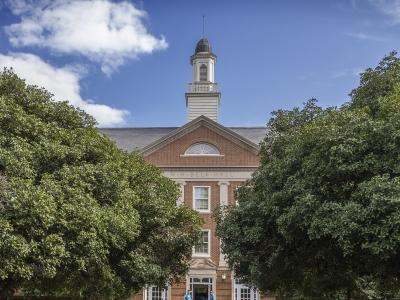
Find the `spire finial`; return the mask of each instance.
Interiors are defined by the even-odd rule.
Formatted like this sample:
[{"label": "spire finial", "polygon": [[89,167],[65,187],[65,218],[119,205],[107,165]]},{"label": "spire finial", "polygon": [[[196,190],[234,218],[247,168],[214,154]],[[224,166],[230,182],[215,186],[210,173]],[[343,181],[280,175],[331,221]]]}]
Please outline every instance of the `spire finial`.
[{"label": "spire finial", "polygon": [[204,38],[205,34],[205,15],[203,15],[203,33],[202,37]]}]

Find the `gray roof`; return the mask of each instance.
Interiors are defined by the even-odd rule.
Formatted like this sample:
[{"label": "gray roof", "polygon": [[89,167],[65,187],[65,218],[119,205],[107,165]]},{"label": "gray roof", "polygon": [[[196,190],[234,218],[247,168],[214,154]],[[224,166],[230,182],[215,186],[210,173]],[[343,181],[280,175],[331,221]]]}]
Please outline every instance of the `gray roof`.
[{"label": "gray roof", "polygon": [[196,46],[195,53],[196,54],[200,52],[205,52],[212,53],[212,51],[211,46],[206,38],[201,38],[203,39],[199,40]]},{"label": "gray roof", "polygon": [[[139,150],[165,136],[178,128],[179,127],[150,127],[148,128],[102,128],[98,129],[110,139],[115,142],[118,147],[127,151]],[[261,140],[265,137],[266,131],[266,127],[227,127],[236,133],[256,144],[259,144]]]}]

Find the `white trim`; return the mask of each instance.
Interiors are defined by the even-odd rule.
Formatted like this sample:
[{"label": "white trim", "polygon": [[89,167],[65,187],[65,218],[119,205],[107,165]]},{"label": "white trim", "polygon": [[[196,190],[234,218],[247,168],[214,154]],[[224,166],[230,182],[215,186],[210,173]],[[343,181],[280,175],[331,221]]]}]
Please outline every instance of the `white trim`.
[{"label": "white trim", "polygon": [[[191,274],[190,271],[186,277],[186,290],[191,290],[189,291],[193,292],[190,285],[190,279],[198,278],[201,279],[208,278],[212,280],[212,284],[206,283],[201,283],[203,282],[197,283],[193,283],[193,285],[198,285],[196,284],[203,285],[201,284],[208,285],[212,289],[208,291],[210,292],[212,290],[215,296],[215,299],[217,299],[217,291],[216,287],[217,283],[217,275],[216,271],[211,272],[207,272],[195,273]],[[193,300],[194,296],[192,293],[192,298]],[[207,299],[210,299],[209,295]]]},{"label": "white trim", "polygon": [[229,181],[219,181],[218,183],[220,191],[220,206],[228,206],[229,199],[229,193],[228,186],[230,185]]},{"label": "white trim", "polygon": [[[228,188],[230,184],[229,181],[219,181],[218,183],[220,191],[220,206],[223,207],[227,207],[229,204],[229,188]],[[219,266],[224,268],[228,267],[225,256],[222,252],[221,247],[221,242],[220,240],[219,249]]]},{"label": "white trim", "polygon": [[[258,155],[260,148],[259,146],[230,129],[225,127],[218,123],[202,115],[181,127],[174,130],[168,134],[148,145],[141,149],[140,152],[145,156],[149,155],[166,144],[171,142],[196,129],[200,127],[200,126],[204,126],[222,135],[231,141],[252,152],[257,155]],[[188,100],[188,96],[195,96],[199,94],[193,93],[185,93],[186,100],[186,104]],[[220,96],[220,93],[214,93],[215,95]]]},{"label": "white trim", "polygon": [[186,182],[184,181],[176,180],[175,183],[179,185],[180,194],[176,202],[177,206],[180,206],[184,205],[185,199],[185,188]]},{"label": "white trim", "polygon": [[157,285],[146,285],[144,289],[143,290],[143,299],[146,300],[153,300],[153,293],[152,288],[156,288],[161,290],[161,299],[164,300],[170,300],[171,294],[171,287],[169,284],[164,287],[166,288],[162,288],[155,286]]},{"label": "white trim", "polygon": [[206,253],[195,253],[195,247],[193,247],[192,253],[192,257],[198,258],[200,257],[207,258],[211,257],[211,230],[209,229],[202,229],[201,232],[207,232],[208,234],[208,252]]},{"label": "white trim", "polygon": [[[233,282],[234,290],[233,299],[236,300],[243,300],[241,296],[241,290],[243,289],[248,290],[249,294],[249,300],[260,300],[260,296],[259,291],[255,288],[254,288],[242,283],[236,283],[236,279],[234,277]],[[235,296],[236,294],[237,298]]]},{"label": "white trim", "polygon": [[234,276],[234,272],[231,272],[231,277],[230,275],[231,281],[231,300],[235,300],[235,286],[234,282],[235,278]]},{"label": "white trim", "polygon": [[254,172],[255,171],[259,168],[259,165],[249,165],[245,166],[235,165],[192,165],[189,166],[185,165],[174,164],[176,165],[165,165],[159,164],[156,166],[166,171],[210,171],[225,172],[248,171]]},{"label": "white trim", "polygon": [[[210,213],[211,211],[211,186],[193,186],[192,191],[192,197],[193,209],[198,212],[201,213]],[[195,199],[195,189],[198,188],[208,188],[208,208],[207,210],[203,209],[197,209],[196,206]]]},{"label": "white trim", "polygon": [[[196,142],[192,144],[185,150],[184,155],[185,156],[220,156],[221,154],[221,152],[218,147],[211,143],[206,141],[199,141],[201,142]],[[201,145],[206,146],[213,150],[215,150],[216,153],[187,153],[192,150],[193,146],[194,147],[198,145]]]},{"label": "white trim", "polygon": [[173,180],[191,181],[195,180],[210,181],[223,181],[221,180],[230,181],[245,181],[248,179],[250,179],[254,171],[230,171],[232,172],[226,171],[202,171],[168,170],[164,170],[162,174]]}]

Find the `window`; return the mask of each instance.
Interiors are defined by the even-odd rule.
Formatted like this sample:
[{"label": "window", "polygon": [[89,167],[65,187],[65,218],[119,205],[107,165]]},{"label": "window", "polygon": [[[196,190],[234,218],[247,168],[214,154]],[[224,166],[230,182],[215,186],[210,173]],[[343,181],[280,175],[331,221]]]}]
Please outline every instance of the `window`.
[{"label": "window", "polygon": [[200,81],[207,81],[207,66],[204,64],[203,63],[200,67]]},{"label": "window", "polygon": [[167,300],[167,288],[162,288],[155,286],[151,286],[146,289],[147,296],[147,300]]},{"label": "window", "polygon": [[210,212],[210,187],[208,186],[197,186],[193,187],[193,208],[198,211],[201,212]]},{"label": "window", "polygon": [[196,143],[192,145],[185,151],[185,155],[220,155],[220,153],[218,149],[215,146],[208,143]]},{"label": "window", "polygon": [[235,300],[259,300],[259,294],[257,290],[258,289],[253,288],[242,283],[237,279],[235,279],[234,289],[235,291],[235,295],[234,296]]},{"label": "window", "polygon": [[251,296],[251,292],[250,288],[246,288],[248,287],[244,288],[241,288],[240,291],[240,299],[243,300],[250,300]]},{"label": "window", "polygon": [[193,255],[196,256],[208,256],[210,255],[209,248],[210,243],[209,240],[210,231],[209,230],[205,230],[201,232],[201,237],[199,243],[194,247],[194,251]]},{"label": "window", "polygon": [[[203,292],[203,296],[205,291],[207,295],[210,295],[210,293],[213,289],[213,278],[211,277],[204,277],[200,275],[195,277],[190,277],[189,284],[190,291],[192,292],[192,299],[211,299],[208,297],[200,296],[197,292]],[[196,296],[197,293],[197,297]]]}]

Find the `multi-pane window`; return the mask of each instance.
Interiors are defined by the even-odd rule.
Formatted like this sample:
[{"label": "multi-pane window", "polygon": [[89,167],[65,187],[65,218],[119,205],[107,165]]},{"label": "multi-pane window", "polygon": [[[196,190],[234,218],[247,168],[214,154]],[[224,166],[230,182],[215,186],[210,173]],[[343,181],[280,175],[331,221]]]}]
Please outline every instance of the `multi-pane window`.
[{"label": "multi-pane window", "polygon": [[151,286],[146,289],[147,294],[147,300],[168,300],[167,297],[167,290],[166,288],[162,288],[155,286]]},{"label": "multi-pane window", "polygon": [[201,232],[201,237],[199,242],[194,248],[194,255],[198,255],[196,256],[203,255],[209,255],[209,244],[210,246],[209,237],[209,231],[207,230]]},{"label": "multi-pane window", "polygon": [[209,212],[210,210],[210,187],[200,187],[198,186],[193,188],[193,195],[194,209],[201,212]]},{"label": "multi-pane window", "polygon": [[257,290],[258,289],[253,288],[242,283],[237,279],[235,279],[234,294],[235,297],[233,298],[236,300],[259,300],[259,294]]},{"label": "multi-pane window", "polygon": [[200,81],[207,81],[207,66],[204,64],[203,63],[200,67]]},{"label": "multi-pane window", "polygon": [[240,299],[243,300],[251,300],[251,289],[247,287],[248,288],[242,288],[244,287],[240,288]]},{"label": "multi-pane window", "polygon": [[220,153],[218,149],[215,146],[208,143],[196,143],[192,145],[185,151],[185,155],[200,155],[198,156],[207,155],[220,155]]}]

